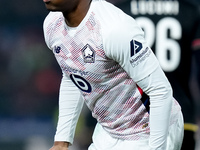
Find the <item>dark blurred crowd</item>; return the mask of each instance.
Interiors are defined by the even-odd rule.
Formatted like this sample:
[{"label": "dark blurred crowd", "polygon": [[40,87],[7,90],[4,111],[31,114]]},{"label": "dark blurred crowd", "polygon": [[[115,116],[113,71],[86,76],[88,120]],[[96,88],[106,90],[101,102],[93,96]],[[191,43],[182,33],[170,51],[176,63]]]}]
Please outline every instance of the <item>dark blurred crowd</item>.
[{"label": "dark blurred crowd", "polygon": [[48,139],[53,140],[53,136],[55,128],[55,114],[57,110],[57,102],[58,92],[61,76],[60,71],[55,61],[53,56],[46,46],[43,36],[43,21],[48,12],[45,8],[43,2],[38,0],[35,1],[27,0],[18,1],[10,0],[11,1],[1,0],[0,5],[0,62],[0,150],[7,150],[12,149],[16,150],[31,149],[31,146],[26,146],[26,144],[31,145],[32,141],[34,142],[35,138],[33,137],[41,137],[44,139]]}]

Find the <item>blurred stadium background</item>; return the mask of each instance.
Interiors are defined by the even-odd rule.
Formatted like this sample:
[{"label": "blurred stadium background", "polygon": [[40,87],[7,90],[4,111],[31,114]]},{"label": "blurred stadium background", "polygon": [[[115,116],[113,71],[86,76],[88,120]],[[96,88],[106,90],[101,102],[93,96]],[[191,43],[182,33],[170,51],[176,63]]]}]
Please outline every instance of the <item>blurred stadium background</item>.
[{"label": "blurred stadium background", "polygon": [[[22,0],[18,1],[14,0],[1,0],[0,5],[0,150],[47,150],[52,146],[56,126],[57,106],[58,92],[61,76],[61,71],[55,60],[55,59],[50,50],[46,47],[43,36],[43,21],[48,12],[45,8],[42,0]],[[83,112],[80,118],[77,128],[76,141],[71,150],[81,150],[86,149],[91,139],[92,132],[95,122],[91,117],[86,107],[84,107]],[[112,3],[117,3],[117,0],[113,0]],[[200,136],[200,135],[197,135],[198,140]],[[81,149],[77,148],[81,145]]]}]

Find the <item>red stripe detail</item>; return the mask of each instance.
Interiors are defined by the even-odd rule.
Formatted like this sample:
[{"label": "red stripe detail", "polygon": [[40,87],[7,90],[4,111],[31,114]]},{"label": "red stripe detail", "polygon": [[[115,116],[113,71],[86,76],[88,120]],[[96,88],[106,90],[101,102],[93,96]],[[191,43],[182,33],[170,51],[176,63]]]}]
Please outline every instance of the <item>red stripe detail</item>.
[{"label": "red stripe detail", "polygon": [[141,95],[143,95],[143,90],[137,85],[136,85]]}]

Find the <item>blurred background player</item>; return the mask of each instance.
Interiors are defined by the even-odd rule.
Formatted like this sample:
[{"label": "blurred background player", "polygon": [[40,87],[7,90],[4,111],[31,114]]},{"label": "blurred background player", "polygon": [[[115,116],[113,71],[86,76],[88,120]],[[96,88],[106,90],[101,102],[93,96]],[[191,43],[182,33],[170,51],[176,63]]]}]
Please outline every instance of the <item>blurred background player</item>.
[{"label": "blurred background player", "polygon": [[162,68],[165,72],[171,84],[174,91],[174,96],[179,102],[181,104],[185,122],[184,129],[184,134],[185,134],[183,143],[182,150],[195,150],[195,133],[198,128],[196,124],[195,115],[195,108],[194,101],[191,95],[190,83],[191,69],[192,63],[193,53],[195,53],[196,61],[196,66],[199,68],[194,72],[198,73],[197,77],[199,82],[200,54],[200,34],[199,29],[200,27],[199,22],[200,18],[199,7],[194,1],[179,0],[164,0],[166,1],[150,0],[146,1],[146,0],[125,0],[117,5],[120,8],[126,13],[132,16],[144,30],[146,39],[154,51],[160,63]]}]

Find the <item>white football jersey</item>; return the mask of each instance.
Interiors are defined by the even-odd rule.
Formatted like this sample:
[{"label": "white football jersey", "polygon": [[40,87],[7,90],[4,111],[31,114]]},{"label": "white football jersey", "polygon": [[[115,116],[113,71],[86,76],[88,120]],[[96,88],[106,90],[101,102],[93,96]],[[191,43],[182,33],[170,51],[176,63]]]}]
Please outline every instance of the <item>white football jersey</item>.
[{"label": "white football jersey", "polygon": [[[103,0],[93,0],[87,14],[79,26],[75,28],[71,28],[66,25],[62,12],[50,12],[44,23],[44,28],[45,40],[48,46],[53,52],[62,70],[63,74],[69,78],[79,89],[87,106],[91,110],[92,114],[97,120],[112,137],[128,140],[135,140],[148,138],[150,130],[149,121],[149,101],[148,97],[136,83],[148,76],[157,69],[159,65],[152,51],[145,42],[143,32],[132,18],[125,14],[119,9]],[[173,113],[180,110],[178,103],[172,108]]]}]

